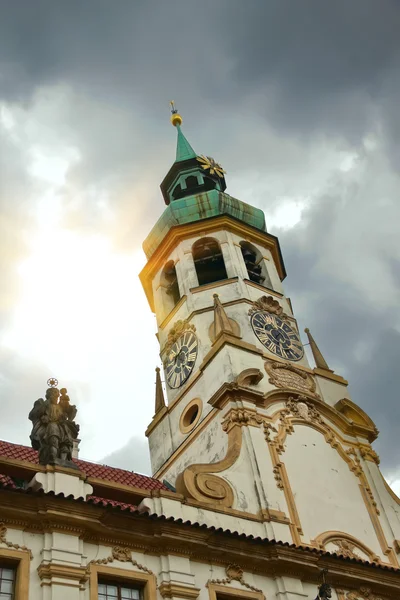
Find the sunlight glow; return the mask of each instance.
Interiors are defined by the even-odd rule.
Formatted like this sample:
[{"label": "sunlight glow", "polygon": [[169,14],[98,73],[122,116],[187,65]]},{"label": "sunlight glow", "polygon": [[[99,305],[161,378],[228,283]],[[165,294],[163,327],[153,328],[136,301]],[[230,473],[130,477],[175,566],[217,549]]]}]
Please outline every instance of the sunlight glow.
[{"label": "sunlight glow", "polygon": [[289,229],[295,226],[301,219],[302,212],[307,205],[307,199],[303,198],[294,199],[290,198],[282,198],[279,206],[268,218],[268,227],[275,227],[283,229]]},{"label": "sunlight glow", "polygon": [[16,307],[14,323],[5,340],[7,344],[23,354],[34,355],[40,352],[41,357],[51,368],[62,371],[67,378],[82,379],[94,367],[107,342],[107,348],[114,346],[125,332],[130,316],[134,314],[136,293],[139,283],[136,276],[144,259],[141,255],[127,256],[113,253],[109,240],[100,236],[83,237],[71,232],[56,229],[37,236],[32,245],[32,255],[19,268],[23,292]]}]

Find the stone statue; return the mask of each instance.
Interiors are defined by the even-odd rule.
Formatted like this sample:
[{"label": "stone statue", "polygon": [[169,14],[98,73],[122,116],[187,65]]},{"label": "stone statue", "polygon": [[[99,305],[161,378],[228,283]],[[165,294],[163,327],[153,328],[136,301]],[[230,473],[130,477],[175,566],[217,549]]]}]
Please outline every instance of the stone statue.
[{"label": "stone statue", "polygon": [[72,461],[72,455],[73,441],[78,438],[79,425],[74,422],[77,412],[76,407],[70,404],[70,400],[65,388],[61,388],[61,399],[60,392],[56,387],[49,387],[46,392],[45,401],[41,398],[37,400],[29,414],[29,418],[33,424],[32,431],[30,436],[32,447],[39,451],[39,462],[44,465],[51,464],[56,464],[76,468],[76,465]]},{"label": "stone statue", "polygon": [[324,582],[319,587],[318,595],[317,596],[315,600],[328,600],[332,598],[332,591],[331,587],[328,583]]}]

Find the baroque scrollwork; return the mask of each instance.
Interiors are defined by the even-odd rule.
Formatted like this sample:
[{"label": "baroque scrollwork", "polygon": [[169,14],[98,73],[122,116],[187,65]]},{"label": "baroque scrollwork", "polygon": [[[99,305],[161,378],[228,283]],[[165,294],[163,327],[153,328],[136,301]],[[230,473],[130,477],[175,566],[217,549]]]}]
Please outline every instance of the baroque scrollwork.
[{"label": "baroque scrollwork", "polygon": [[222,423],[222,430],[228,433],[233,426],[254,426],[259,427],[263,422],[263,417],[258,414],[254,411],[247,409],[233,409],[229,411]]},{"label": "baroque scrollwork", "polygon": [[308,394],[318,398],[320,398],[316,392],[316,384],[314,378],[309,374],[289,364],[276,362],[277,361],[266,361],[264,365],[266,371],[269,375],[269,383],[280,388],[289,388],[294,389],[302,393]]},{"label": "baroque scrollwork", "polygon": [[302,419],[306,421],[318,423],[323,425],[323,420],[319,412],[312,403],[309,402],[305,396],[300,395],[296,398],[290,396],[286,402],[286,408],[282,412],[283,416],[290,415]]},{"label": "baroque scrollwork", "polygon": [[242,443],[242,427],[237,425],[245,424],[247,416],[243,415],[236,415],[232,420],[229,416],[229,423],[231,423],[231,428],[227,423],[225,431],[228,433],[228,448],[225,457],[217,462],[208,464],[204,463],[190,465],[182,472],[178,476],[176,482],[176,490],[187,498],[195,500],[201,503],[219,505],[229,508],[233,506],[234,498],[234,493],[229,483],[222,477],[214,475],[227,469],[235,463],[240,454]]},{"label": "baroque scrollwork", "polygon": [[105,558],[90,561],[89,565],[92,564],[107,564],[116,561],[124,562],[128,562],[139,569],[151,575],[154,573],[145,566],[139,563],[134,559],[132,557],[132,550],[128,547],[118,546],[112,547],[111,555]]},{"label": "baroque scrollwork", "polygon": [[337,540],[332,543],[337,547],[337,554],[339,554],[347,558],[360,558],[360,556],[356,553],[355,549],[356,549],[355,545],[346,540]]},{"label": "baroque scrollwork", "polygon": [[379,597],[372,592],[370,588],[362,587],[361,587],[359,591],[353,591],[347,592],[346,596],[346,600],[383,600],[383,598]]},{"label": "baroque scrollwork", "polygon": [[29,553],[31,560],[33,557],[31,550],[24,545],[20,545],[15,543],[10,542],[6,539],[7,533],[7,528],[4,522],[0,522],[0,544],[5,544],[8,548],[12,548],[12,549],[24,551]]},{"label": "baroque scrollwork", "polygon": [[187,318],[186,320],[180,320],[176,321],[170,330],[168,334],[167,342],[166,343],[164,349],[165,352],[168,352],[172,346],[182,334],[186,331],[190,331],[195,332],[196,328],[193,323],[192,325]]},{"label": "baroque scrollwork", "polygon": [[282,319],[288,318],[287,316],[283,311],[283,309],[277,300],[276,300],[271,296],[262,296],[256,301],[254,301],[252,306],[249,310],[249,316],[256,312],[260,310],[264,310],[270,313],[275,314]]},{"label": "baroque scrollwork", "polygon": [[331,552],[329,545],[331,544],[335,547],[333,551],[337,554],[350,558],[362,559],[365,560],[366,558],[371,562],[380,564],[381,560],[379,556],[375,554],[372,550],[361,541],[353,536],[347,533],[339,531],[328,531],[320,534],[311,542],[322,550]]},{"label": "baroque scrollwork", "polygon": [[380,463],[380,459],[378,455],[375,450],[371,447],[367,447],[361,446],[360,449],[360,453],[363,459],[371,462],[375,462],[378,466]]},{"label": "baroque scrollwork", "polygon": [[262,590],[251,585],[246,582],[244,578],[244,574],[243,570],[239,565],[235,564],[231,564],[226,567],[226,573],[227,577],[222,579],[211,579],[207,582],[207,586],[210,584],[226,585],[231,583],[233,581],[238,581],[241,585],[254,592],[261,593],[265,600],[265,596]]}]

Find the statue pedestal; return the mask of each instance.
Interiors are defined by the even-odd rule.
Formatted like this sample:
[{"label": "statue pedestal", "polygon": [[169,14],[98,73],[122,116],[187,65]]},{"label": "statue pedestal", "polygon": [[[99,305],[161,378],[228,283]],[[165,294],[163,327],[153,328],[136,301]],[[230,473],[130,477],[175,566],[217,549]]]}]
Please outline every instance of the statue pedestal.
[{"label": "statue pedestal", "polygon": [[52,492],[55,494],[62,494],[66,497],[71,496],[76,499],[81,498],[85,499],[93,493],[93,488],[90,484],[86,483],[86,476],[82,471],[59,466],[52,466],[48,465],[45,472],[38,472],[27,486],[35,491],[41,490],[46,493]]}]

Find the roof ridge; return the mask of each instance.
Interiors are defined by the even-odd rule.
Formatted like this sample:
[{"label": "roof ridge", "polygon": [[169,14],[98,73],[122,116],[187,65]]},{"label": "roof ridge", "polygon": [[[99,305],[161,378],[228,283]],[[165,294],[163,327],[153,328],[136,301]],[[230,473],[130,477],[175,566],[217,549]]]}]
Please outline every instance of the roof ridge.
[{"label": "roof ridge", "polygon": [[[78,458],[73,460],[88,477],[93,477],[107,481],[111,481],[132,487],[147,489],[167,489],[161,481],[151,476],[120,468]],[[0,456],[7,458],[24,461],[33,464],[38,464],[38,452],[29,446],[18,444],[4,440],[0,440]]]}]

